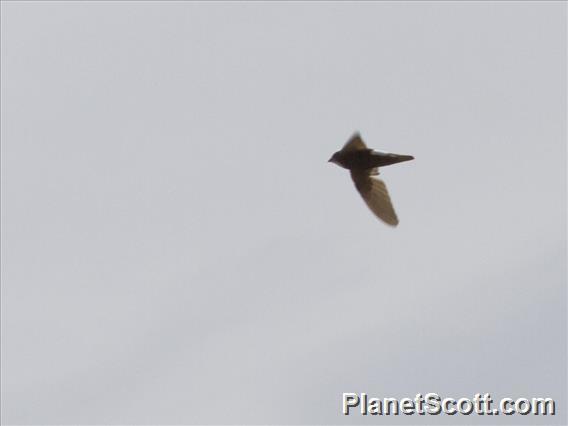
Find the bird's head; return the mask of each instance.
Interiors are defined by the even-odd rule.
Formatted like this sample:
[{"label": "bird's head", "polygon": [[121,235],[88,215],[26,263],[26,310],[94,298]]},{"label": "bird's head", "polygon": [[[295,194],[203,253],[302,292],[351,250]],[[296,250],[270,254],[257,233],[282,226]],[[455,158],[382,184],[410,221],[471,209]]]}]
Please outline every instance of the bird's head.
[{"label": "bird's head", "polygon": [[340,165],[341,167],[340,157],[339,159],[340,153],[340,151],[336,152],[335,152],[328,161],[329,162],[331,162],[337,165]]}]

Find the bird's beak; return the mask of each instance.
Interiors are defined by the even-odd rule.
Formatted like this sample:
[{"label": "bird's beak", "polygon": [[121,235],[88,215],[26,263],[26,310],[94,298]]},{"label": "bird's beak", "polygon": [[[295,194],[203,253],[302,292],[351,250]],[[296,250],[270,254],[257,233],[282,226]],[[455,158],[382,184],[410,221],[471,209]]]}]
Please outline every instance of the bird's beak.
[{"label": "bird's beak", "polygon": [[330,158],[328,161],[328,162],[332,162],[333,160],[333,158]]}]

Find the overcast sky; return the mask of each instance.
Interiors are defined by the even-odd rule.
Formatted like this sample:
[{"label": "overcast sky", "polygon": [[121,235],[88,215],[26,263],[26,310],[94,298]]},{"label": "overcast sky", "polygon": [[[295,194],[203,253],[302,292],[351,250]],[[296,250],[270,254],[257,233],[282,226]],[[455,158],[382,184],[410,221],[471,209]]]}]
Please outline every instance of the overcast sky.
[{"label": "overcast sky", "polygon": [[[377,3],[98,2],[1,2],[2,140],[2,422],[6,424],[164,424],[183,423],[344,424],[348,423],[417,424],[566,424],[566,212],[566,3],[499,2]],[[557,417],[346,417],[341,414],[342,392],[364,392],[377,397],[409,397],[430,392],[457,398],[488,392],[495,397],[555,397]],[[396,229],[382,224],[366,209],[346,171],[326,161],[357,130],[371,148],[415,156],[416,160],[380,170],[401,222]]]}]

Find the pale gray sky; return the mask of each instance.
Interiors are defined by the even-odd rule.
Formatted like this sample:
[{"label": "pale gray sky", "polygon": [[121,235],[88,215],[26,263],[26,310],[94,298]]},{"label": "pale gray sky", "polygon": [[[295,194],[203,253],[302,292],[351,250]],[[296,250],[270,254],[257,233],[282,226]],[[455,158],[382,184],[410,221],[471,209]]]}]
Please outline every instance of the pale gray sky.
[{"label": "pale gray sky", "polygon": [[[566,2],[311,3],[133,2],[2,2],[2,422],[8,424],[134,424],[213,423],[566,424]],[[554,397],[559,402],[557,417],[344,417],[341,413],[341,392],[364,392],[377,397],[405,397],[430,392],[458,398],[488,392],[497,397]],[[325,161],[357,129],[372,148],[416,156],[415,161],[382,169],[401,223],[397,229],[389,228],[374,218],[356,192],[347,172]]]}]

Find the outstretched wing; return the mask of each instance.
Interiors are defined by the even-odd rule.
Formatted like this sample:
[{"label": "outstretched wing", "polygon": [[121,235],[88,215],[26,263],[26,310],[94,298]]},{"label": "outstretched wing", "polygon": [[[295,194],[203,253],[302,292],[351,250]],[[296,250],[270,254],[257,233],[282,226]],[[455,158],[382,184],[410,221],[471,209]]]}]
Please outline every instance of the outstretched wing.
[{"label": "outstretched wing", "polygon": [[358,191],[369,208],[377,217],[389,225],[394,226],[398,226],[398,219],[392,205],[388,191],[383,181],[379,179],[372,178],[367,171],[359,171],[351,170],[351,176]]},{"label": "outstretched wing", "polygon": [[359,133],[355,133],[346,143],[343,147],[341,151],[351,151],[364,150],[368,149],[364,142],[363,141]]}]

